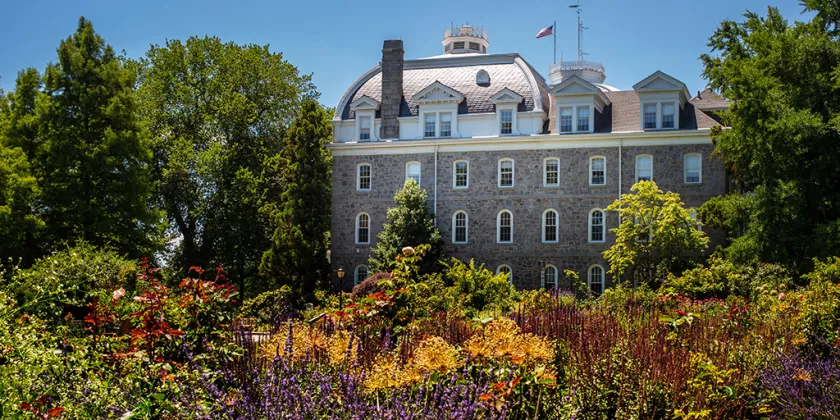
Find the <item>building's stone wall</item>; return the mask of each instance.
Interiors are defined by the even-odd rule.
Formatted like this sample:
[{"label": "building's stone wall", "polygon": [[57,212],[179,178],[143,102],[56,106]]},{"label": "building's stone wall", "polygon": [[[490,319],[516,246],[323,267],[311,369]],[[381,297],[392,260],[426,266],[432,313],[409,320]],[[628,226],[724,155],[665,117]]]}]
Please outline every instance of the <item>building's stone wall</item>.
[{"label": "building's stone wall", "polygon": [[[473,258],[495,271],[500,263],[512,266],[514,282],[520,288],[540,287],[540,267],[549,263],[560,269],[573,269],[585,282],[587,268],[597,263],[608,269],[601,254],[615,238],[610,230],[618,226],[616,213],[606,213],[607,233],[605,243],[588,243],[588,218],[591,209],[608,207],[619,195],[619,149],[614,147],[546,150],[439,153],[437,165],[437,225],[441,232],[447,254],[466,260]],[[336,156],[333,163],[332,261],[334,268],[342,267],[348,272],[344,288],[353,287],[352,272],[357,265],[365,264],[385,222],[387,208],[393,206],[393,195],[404,183],[406,162],[419,161],[422,167],[421,186],[428,191],[428,205],[433,208],[435,200],[435,165],[433,153],[359,156]],[[653,155],[653,178],[662,189],[678,192],[687,206],[697,207],[710,198],[725,193],[725,171],[721,161],[710,157],[713,148],[711,144],[622,147],[621,165],[622,191],[628,194],[635,181],[635,157],[640,154]],[[684,184],[683,155],[697,152],[702,153],[702,183],[697,186]],[[504,208],[513,212],[513,244],[496,244],[496,223],[498,212]],[[552,208],[559,214],[559,242],[547,244],[541,241],[543,211]],[[468,213],[469,240],[467,244],[452,244],[452,216],[458,209]],[[589,160],[591,156],[606,156],[607,186],[589,186]],[[355,215],[363,211],[371,215],[371,244],[355,245]],[[560,187],[543,187],[543,160],[548,157],[560,158]],[[498,161],[501,157],[515,160],[514,188],[497,187]],[[453,189],[453,163],[460,159],[469,161],[469,188]],[[359,163],[370,163],[372,167],[372,189],[366,192],[356,191],[356,168]],[[707,230],[714,243],[722,243],[724,234]]]}]

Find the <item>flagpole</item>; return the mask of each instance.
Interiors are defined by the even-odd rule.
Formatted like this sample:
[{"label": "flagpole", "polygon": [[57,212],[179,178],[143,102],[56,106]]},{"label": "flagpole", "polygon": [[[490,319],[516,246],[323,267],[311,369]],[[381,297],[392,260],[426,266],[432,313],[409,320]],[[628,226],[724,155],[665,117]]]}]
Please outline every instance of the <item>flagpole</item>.
[{"label": "flagpole", "polygon": [[556,21],[555,19],[552,29],[554,40],[554,64],[556,64],[556,54],[557,50],[556,45],[556,36],[557,30],[556,25]]}]

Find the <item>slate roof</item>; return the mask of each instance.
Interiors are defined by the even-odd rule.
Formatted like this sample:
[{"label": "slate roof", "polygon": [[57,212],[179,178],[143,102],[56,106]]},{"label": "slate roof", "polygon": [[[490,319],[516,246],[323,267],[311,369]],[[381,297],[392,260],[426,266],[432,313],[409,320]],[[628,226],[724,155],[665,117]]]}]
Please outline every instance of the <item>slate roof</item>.
[{"label": "slate roof", "polygon": [[[400,113],[401,117],[418,115],[418,107],[412,104],[412,98],[416,93],[437,81],[462,93],[466,97],[459,107],[458,114],[470,114],[495,112],[495,106],[490,98],[504,88],[510,89],[523,97],[523,101],[519,104],[519,111],[533,111],[536,107],[535,96],[539,96],[545,109],[549,100],[548,88],[542,76],[515,54],[510,55],[469,57],[467,61],[449,59],[453,65],[447,66],[447,58],[431,60],[416,60],[406,61],[406,68],[403,74],[403,98]],[[364,95],[381,102],[382,73],[380,69],[355,91],[345,105],[340,117],[343,120],[356,118],[351,110],[349,104]],[[486,70],[490,77],[490,84],[476,84],[476,74],[481,70]],[[529,80],[529,76],[534,78],[538,89],[535,93]],[[482,59],[490,56],[490,60]]]},{"label": "slate roof", "polygon": [[709,88],[707,88],[701,92],[698,92],[698,95],[690,101],[697,108],[703,111],[712,111],[724,109],[729,107],[729,101],[720,96],[720,95]]}]

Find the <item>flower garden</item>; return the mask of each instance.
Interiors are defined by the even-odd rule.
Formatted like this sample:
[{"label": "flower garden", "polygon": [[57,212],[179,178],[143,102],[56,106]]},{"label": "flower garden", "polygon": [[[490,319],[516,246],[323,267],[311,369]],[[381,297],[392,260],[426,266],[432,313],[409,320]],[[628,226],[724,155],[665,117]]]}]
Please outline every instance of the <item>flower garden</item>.
[{"label": "flower garden", "polygon": [[[347,297],[320,293],[317,306],[297,311],[280,289],[240,303],[222,268],[206,271],[195,266],[187,277],[171,285],[147,261],[127,265],[87,247],[63,252],[12,276],[24,282],[35,274],[45,280],[33,293],[17,295],[12,281],[0,307],[0,412],[3,418],[302,418],[414,418],[418,419],[527,418],[588,419],[627,418],[837,418],[840,414],[840,287],[837,282],[840,259],[821,264],[803,279],[793,281],[775,266],[764,266],[727,273],[730,280],[760,282],[751,296],[732,295],[725,299],[688,297],[700,294],[687,278],[667,280],[660,290],[615,288],[597,298],[576,292],[514,291],[503,278],[473,264],[452,263],[443,274],[420,274],[418,267],[426,248],[422,246],[398,256],[393,272],[374,275]],[[54,288],[53,282],[98,266],[90,281]],[[74,305],[66,302],[75,295],[85,298]]]}]

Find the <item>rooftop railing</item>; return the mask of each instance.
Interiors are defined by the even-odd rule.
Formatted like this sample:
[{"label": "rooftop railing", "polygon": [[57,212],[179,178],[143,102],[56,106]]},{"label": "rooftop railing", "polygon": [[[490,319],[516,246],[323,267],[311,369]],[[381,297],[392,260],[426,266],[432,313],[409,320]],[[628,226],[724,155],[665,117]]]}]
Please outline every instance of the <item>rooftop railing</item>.
[{"label": "rooftop railing", "polygon": [[597,71],[603,73],[605,72],[603,65],[601,63],[589,61],[579,61],[564,61],[552,65],[550,71],[552,72],[562,70],[590,70]]},{"label": "rooftop railing", "polygon": [[469,36],[483,39],[488,41],[488,35],[486,31],[481,27],[473,27],[469,25],[463,25],[459,27],[452,25],[449,29],[445,30],[444,38],[449,37],[465,36]]}]

